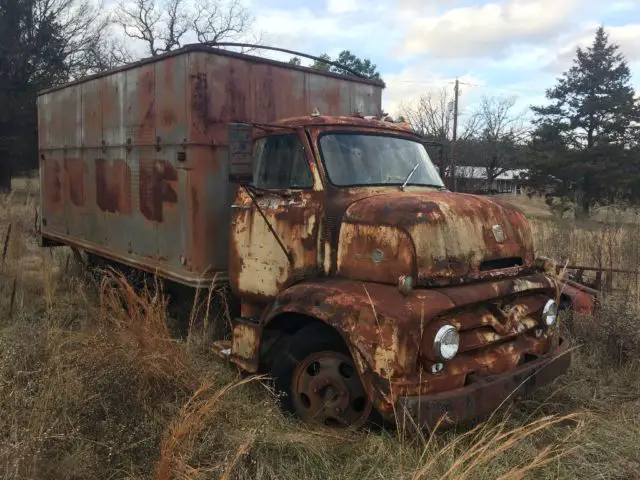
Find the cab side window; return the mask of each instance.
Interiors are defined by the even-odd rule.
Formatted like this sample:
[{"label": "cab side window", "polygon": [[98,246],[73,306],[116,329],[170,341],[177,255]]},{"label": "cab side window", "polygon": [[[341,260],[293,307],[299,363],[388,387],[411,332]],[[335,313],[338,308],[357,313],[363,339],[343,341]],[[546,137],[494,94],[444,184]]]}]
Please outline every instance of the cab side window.
[{"label": "cab side window", "polygon": [[305,155],[303,146],[296,134],[287,134],[263,137],[256,142],[255,154],[256,156],[254,182],[257,187],[268,189],[307,189],[312,187],[313,183],[311,173]]}]

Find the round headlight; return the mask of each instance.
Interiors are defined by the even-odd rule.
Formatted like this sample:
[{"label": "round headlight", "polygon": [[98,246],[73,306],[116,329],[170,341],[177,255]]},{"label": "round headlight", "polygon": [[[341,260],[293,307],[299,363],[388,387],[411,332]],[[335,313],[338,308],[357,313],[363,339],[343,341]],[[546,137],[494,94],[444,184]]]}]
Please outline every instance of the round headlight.
[{"label": "round headlight", "polygon": [[542,319],[545,326],[549,327],[555,324],[557,319],[558,309],[556,302],[550,298],[545,305],[542,312]]},{"label": "round headlight", "polygon": [[459,334],[455,327],[449,325],[445,325],[438,330],[435,336],[434,343],[434,348],[436,359],[443,361],[450,360],[457,354],[459,346]]}]

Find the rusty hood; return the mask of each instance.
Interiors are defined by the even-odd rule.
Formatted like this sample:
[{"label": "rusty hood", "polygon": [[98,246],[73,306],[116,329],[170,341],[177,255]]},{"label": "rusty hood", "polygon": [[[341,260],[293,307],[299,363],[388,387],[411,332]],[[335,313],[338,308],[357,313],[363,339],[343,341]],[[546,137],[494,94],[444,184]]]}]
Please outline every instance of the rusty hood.
[{"label": "rusty hood", "polygon": [[[492,275],[492,272],[518,271],[534,266],[534,253],[531,226],[522,212],[508,203],[486,197],[448,192],[389,192],[356,200],[347,207],[342,222],[346,232],[352,229],[351,239],[341,236],[341,240],[358,243],[371,252],[360,251],[355,255],[348,255],[350,248],[342,249],[350,258],[359,258],[360,270],[367,270],[365,258],[378,265],[387,272],[400,273],[394,271],[398,260],[416,275],[418,284],[437,285]],[[342,265],[355,274],[355,269],[347,267],[348,258],[342,256]],[[402,251],[413,246],[412,255]],[[371,263],[370,271],[379,270]]]}]

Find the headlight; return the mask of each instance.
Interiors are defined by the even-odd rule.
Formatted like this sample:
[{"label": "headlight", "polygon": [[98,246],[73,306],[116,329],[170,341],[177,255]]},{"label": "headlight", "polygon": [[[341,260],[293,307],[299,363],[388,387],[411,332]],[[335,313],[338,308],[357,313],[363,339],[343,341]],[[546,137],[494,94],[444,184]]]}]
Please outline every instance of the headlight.
[{"label": "headlight", "polygon": [[543,309],[542,315],[542,319],[545,326],[550,327],[555,324],[557,318],[558,308],[556,303],[553,299],[548,300]]},{"label": "headlight", "polygon": [[434,345],[435,356],[438,360],[443,361],[451,360],[457,353],[459,346],[459,335],[455,327],[449,325],[445,325],[438,330],[435,336]]}]

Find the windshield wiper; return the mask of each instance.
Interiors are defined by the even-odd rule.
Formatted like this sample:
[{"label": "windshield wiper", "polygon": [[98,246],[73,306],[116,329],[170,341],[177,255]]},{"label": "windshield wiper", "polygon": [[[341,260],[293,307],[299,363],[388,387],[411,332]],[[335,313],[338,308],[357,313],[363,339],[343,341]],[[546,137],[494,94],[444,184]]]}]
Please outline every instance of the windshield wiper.
[{"label": "windshield wiper", "polygon": [[401,191],[405,191],[404,190],[410,179],[420,165],[420,161],[418,161],[406,178],[401,187]]}]

